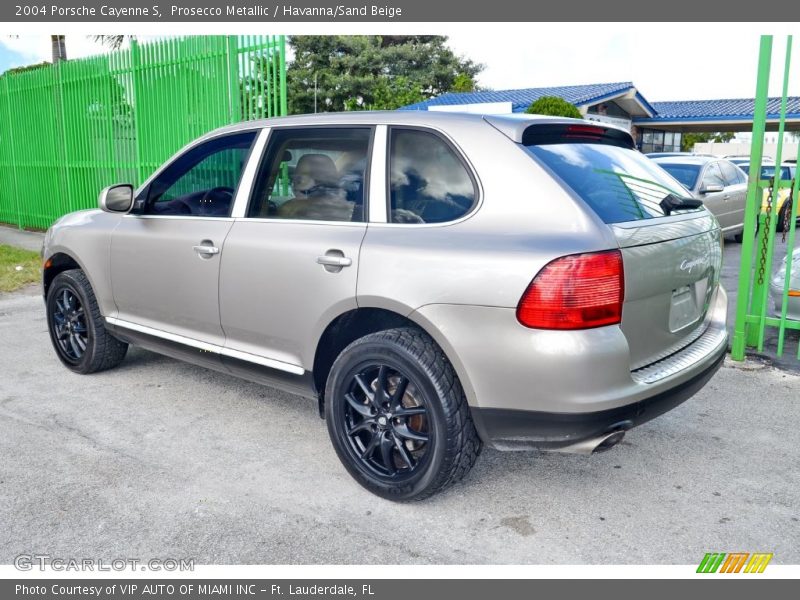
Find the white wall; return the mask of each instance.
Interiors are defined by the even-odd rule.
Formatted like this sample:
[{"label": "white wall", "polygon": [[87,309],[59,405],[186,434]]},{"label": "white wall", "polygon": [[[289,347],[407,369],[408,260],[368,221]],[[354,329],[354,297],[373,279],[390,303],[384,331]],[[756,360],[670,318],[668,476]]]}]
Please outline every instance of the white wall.
[{"label": "white wall", "polygon": [[[709,142],[695,144],[694,149],[694,153],[711,154],[717,156],[740,155],[749,156],[751,147],[750,143],[742,142],[736,142],[722,143]],[[782,160],[791,159],[796,159],[798,152],[798,142],[787,143],[783,144],[782,155]],[[763,155],[775,159],[777,150],[777,143],[765,143],[763,147]]]}]

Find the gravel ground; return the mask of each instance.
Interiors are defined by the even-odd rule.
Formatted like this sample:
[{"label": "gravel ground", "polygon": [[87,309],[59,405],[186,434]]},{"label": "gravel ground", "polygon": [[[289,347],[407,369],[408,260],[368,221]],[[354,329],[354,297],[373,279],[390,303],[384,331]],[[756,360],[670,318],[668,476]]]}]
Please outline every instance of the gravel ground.
[{"label": "gravel ground", "polygon": [[467,480],[423,504],[397,505],[373,496],[355,484],[338,462],[312,402],[133,348],[119,369],[90,376],[76,376],[61,366],[49,344],[41,297],[31,289],[0,297],[0,560],[9,564],[19,553],[45,553],[58,557],[117,558],[195,558],[198,564],[320,563],[529,563],[696,564],[707,551],[774,551],[774,563],[800,564],[800,377],[756,361],[726,364],[706,388],[681,407],[633,431],[613,451],[590,457],[529,452],[508,453],[486,450]]}]

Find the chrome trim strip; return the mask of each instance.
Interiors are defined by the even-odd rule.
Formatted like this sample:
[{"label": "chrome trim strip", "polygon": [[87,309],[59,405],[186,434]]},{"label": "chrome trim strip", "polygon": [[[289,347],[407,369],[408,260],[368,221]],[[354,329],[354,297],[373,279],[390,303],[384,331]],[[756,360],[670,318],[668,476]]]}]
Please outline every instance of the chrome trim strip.
[{"label": "chrome trim strip", "polygon": [[305,374],[305,370],[300,366],[225,347],[200,341],[195,339],[142,325],[114,317],[105,317],[106,322],[112,325],[193,347],[206,351],[257,364],[297,375]]},{"label": "chrome trim strip", "polygon": [[387,182],[386,178],[387,166],[387,155],[388,127],[384,125],[376,125],[372,146],[372,154],[370,166],[368,200],[368,215],[370,223],[387,223]]},{"label": "chrome trim strip", "polygon": [[297,375],[301,375],[305,373],[305,369],[299,366],[264,357],[247,352],[224,347],[219,351],[222,355],[252,363],[287,372]]},{"label": "chrome trim strip", "polygon": [[179,220],[183,221],[188,220],[198,220],[205,221],[209,220],[218,221],[234,221],[233,217],[190,215],[142,215],[129,213],[122,215],[125,218],[141,219],[166,220]]},{"label": "chrome trim strip", "polygon": [[243,217],[236,219],[237,222],[256,223],[295,224],[332,226],[353,227],[358,227],[365,228],[368,223],[362,222],[340,221],[327,221],[307,219],[289,219],[262,217]]}]

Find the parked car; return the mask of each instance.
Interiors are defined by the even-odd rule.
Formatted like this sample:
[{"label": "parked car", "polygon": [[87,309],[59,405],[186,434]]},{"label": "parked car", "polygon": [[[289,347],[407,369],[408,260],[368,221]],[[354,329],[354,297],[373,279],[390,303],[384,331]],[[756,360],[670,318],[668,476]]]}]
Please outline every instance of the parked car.
[{"label": "parked car", "polygon": [[[800,321],[800,254],[796,250],[793,254],[792,264],[787,301],[787,318]],[[781,267],[771,281],[770,288],[776,314],[781,314],[782,308],[782,303],[785,281],[787,265],[787,257],[784,257]]]},{"label": "parked car", "polygon": [[[779,189],[777,195],[773,189],[773,194],[772,203],[777,202],[777,220],[776,229],[779,233],[784,231],[787,217],[787,202],[791,195],[791,189],[790,187],[783,187]],[[780,170],[780,179],[787,183],[788,186],[792,184],[796,174],[796,163],[782,163]],[[774,165],[762,165],[760,175],[761,179],[771,179],[775,177],[777,172],[776,166]],[[766,212],[769,207],[769,190],[765,189],[762,196],[762,211]]]},{"label": "parked car", "polygon": [[[780,188],[777,194],[773,191],[773,203],[777,200],[777,219],[776,230],[780,232],[785,230],[786,211],[787,207],[786,203],[791,195],[791,191],[790,186],[794,179],[796,174],[796,163],[785,162],[781,165],[780,172],[780,179],[787,183],[787,187]],[[763,162],[760,171],[760,179],[765,180],[772,179],[776,174],[776,167],[774,163]],[[761,211],[765,212],[769,209],[770,199],[769,190],[765,189],[762,195],[762,200]],[[747,164],[738,166],[747,174],[749,174],[749,159]]]},{"label": "parked car", "polygon": [[746,175],[730,161],[713,157],[693,156],[655,158],[654,161],[676,179],[690,192],[691,196],[702,201],[705,206],[719,221],[723,234],[733,235],[737,241],[741,241],[744,222],[744,215],[746,202],[747,182]]},{"label": "parked car", "polygon": [[693,154],[689,152],[652,152],[644,154],[649,158],[661,158],[665,157],[686,156],[690,156]]},{"label": "parked car", "polygon": [[743,156],[739,156],[735,157],[726,157],[729,161],[735,165],[740,168],[747,174],[748,174],[750,163],[750,158]]},{"label": "parked car", "polygon": [[699,153],[678,151],[673,151],[671,152],[652,152],[644,154],[649,158],[679,157],[684,156],[711,156],[711,155]]},{"label": "parked car", "polygon": [[108,187],[99,196],[100,209],[67,214],[50,228],[45,237],[43,283],[50,337],[60,361],[74,372],[86,374],[117,366],[131,344],[316,399],[337,453],[350,474],[368,490],[395,501],[425,498],[461,479],[473,465],[484,443],[500,449],[534,448],[590,454],[616,445],[630,428],[651,419],[689,398],[712,377],[726,353],[726,293],[719,284],[722,252],[719,224],[698,202],[685,202],[678,182],[635,150],[629,133],[587,121],[541,117],[522,118],[426,112],[362,112],[252,121],[219,129],[187,145],[135,190],[127,183]]}]

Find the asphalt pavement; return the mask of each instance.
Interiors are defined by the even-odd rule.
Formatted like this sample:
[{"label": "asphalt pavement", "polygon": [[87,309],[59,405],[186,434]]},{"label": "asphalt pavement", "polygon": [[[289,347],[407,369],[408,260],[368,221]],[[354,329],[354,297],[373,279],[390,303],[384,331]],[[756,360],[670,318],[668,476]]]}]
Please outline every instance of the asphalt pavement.
[{"label": "asphalt pavement", "polygon": [[361,489],[339,464],[313,402],[134,348],[116,370],[88,376],[73,375],[58,362],[48,338],[42,300],[35,287],[0,298],[0,563],[11,563],[17,554],[45,554],[65,558],[194,558],[198,564],[313,564],[492,563],[505,564],[695,564],[710,551],[774,552],[774,563],[800,564],[800,377],[757,360],[726,365],[698,395],[671,412],[630,432],[622,443],[607,453],[587,457],[533,452],[508,453],[486,450],[466,480],[426,502],[403,505],[382,500]]}]

